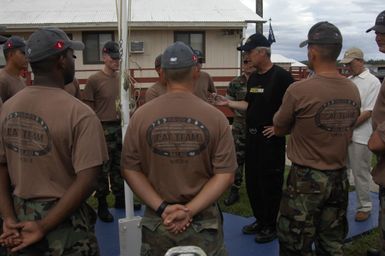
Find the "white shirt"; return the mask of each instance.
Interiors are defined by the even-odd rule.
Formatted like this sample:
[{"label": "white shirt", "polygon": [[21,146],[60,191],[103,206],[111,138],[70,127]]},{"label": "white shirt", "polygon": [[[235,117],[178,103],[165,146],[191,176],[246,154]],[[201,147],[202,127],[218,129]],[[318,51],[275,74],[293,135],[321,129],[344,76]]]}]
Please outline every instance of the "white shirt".
[{"label": "white shirt", "polygon": [[[361,112],[366,111],[372,111],[374,107],[376,100],[380,90],[381,84],[378,78],[371,74],[369,70],[365,69],[362,73],[356,76],[351,76],[348,78],[355,83],[359,91],[361,100]],[[352,141],[358,143],[367,145],[367,143],[372,132],[371,118],[367,120],[354,130],[353,133]]]}]

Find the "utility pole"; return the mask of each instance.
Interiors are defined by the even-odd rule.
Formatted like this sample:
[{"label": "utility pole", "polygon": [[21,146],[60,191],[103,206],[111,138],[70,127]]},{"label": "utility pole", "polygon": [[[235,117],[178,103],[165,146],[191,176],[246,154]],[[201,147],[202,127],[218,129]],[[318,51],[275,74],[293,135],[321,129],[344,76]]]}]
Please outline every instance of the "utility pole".
[{"label": "utility pole", "polygon": [[[263,18],[263,0],[256,0],[256,14],[257,14],[261,17]],[[263,24],[261,22],[257,22],[256,25],[256,32],[263,33]]]}]

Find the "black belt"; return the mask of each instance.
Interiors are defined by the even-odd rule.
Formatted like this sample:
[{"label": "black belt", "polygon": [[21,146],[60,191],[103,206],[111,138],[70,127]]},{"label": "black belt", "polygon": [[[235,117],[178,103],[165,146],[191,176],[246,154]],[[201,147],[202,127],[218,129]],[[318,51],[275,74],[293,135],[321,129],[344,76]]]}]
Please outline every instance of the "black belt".
[{"label": "black belt", "polygon": [[322,170],[306,166],[297,164],[296,163],[292,163],[293,166],[301,169],[311,169],[323,172],[337,172],[346,170],[346,167],[338,168],[339,169],[326,170]]},{"label": "black belt", "polygon": [[110,125],[115,124],[119,124],[120,125],[121,124],[121,120],[115,120],[111,121],[101,121],[102,124],[112,124]]}]

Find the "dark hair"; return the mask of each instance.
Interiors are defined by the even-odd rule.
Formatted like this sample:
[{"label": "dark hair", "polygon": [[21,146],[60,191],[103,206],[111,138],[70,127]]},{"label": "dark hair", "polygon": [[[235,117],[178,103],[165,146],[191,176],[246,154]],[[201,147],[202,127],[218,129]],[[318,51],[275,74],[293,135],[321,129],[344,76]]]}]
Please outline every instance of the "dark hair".
[{"label": "dark hair", "polygon": [[33,73],[36,74],[45,74],[51,72],[56,63],[61,56],[65,56],[67,53],[69,49],[70,48],[68,48],[63,51],[39,61],[30,63],[31,68]]},{"label": "dark hair", "polygon": [[317,50],[319,53],[320,58],[325,61],[332,62],[336,61],[340,53],[342,48],[342,44],[310,44],[311,46],[315,46]]},{"label": "dark hair", "polygon": [[177,82],[186,82],[192,80],[192,73],[193,67],[187,67],[189,68],[177,69],[163,69],[164,73],[165,77],[164,75],[166,81]]},{"label": "dark hair", "polygon": [[6,61],[8,61],[9,57],[9,54],[16,52],[18,49],[19,48],[10,48],[12,49],[6,48],[8,49],[3,49],[3,53]]}]

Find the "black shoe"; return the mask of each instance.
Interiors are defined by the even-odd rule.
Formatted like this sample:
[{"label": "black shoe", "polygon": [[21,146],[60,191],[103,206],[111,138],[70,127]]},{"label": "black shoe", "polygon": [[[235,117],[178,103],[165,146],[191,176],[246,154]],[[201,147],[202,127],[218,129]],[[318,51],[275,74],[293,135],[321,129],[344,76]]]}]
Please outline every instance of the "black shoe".
[{"label": "black shoe", "polygon": [[139,203],[134,203],[134,211],[137,211],[141,209],[142,205]]},{"label": "black shoe", "polygon": [[262,227],[256,234],[255,238],[255,242],[260,243],[267,243],[272,241],[276,239],[277,237],[276,229],[271,227]]},{"label": "black shoe", "polygon": [[107,203],[105,198],[98,198],[98,209],[97,214],[101,221],[106,222],[113,222],[114,219],[110,212],[109,212]]},{"label": "black shoe", "polygon": [[380,256],[380,251],[376,249],[372,248],[371,248],[367,250],[367,256]]},{"label": "black shoe", "polygon": [[228,206],[232,205],[240,200],[239,191],[238,193],[238,188],[236,188],[232,187],[230,192],[228,196],[224,201],[224,203],[227,207]]},{"label": "black shoe", "polygon": [[125,200],[124,196],[115,196],[115,203],[114,208],[119,209],[125,209]]},{"label": "black shoe", "polygon": [[242,229],[243,234],[256,234],[261,227],[260,228],[260,223],[257,221],[256,221],[251,224],[244,226]]}]

